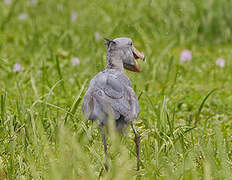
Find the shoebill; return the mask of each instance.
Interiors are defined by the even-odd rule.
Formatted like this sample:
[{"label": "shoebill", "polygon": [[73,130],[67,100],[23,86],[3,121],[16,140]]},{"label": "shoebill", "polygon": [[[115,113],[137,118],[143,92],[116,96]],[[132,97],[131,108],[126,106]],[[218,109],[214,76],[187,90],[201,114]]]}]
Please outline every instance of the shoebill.
[{"label": "shoebill", "polygon": [[[115,120],[116,130],[121,131],[127,126],[130,125],[134,132],[135,136],[134,140],[136,145],[137,163],[137,170],[139,170],[139,150],[140,136],[137,132],[132,122],[139,117],[139,104],[138,99],[132,87],[130,80],[124,72],[124,68],[128,70],[136,72],[140,72],[141,70],[136,60],[140,58],[140,59],[145,60],[144,54],[140,52],[134,47],[131,38],[117,38],[113,40],[105,39],[105,43],[107,47],[106,68],[102,71],[97,74],[90,82],[88,89],[84,97],[83,106],[83,113],[86,119],[93,121],[97,121],[100,128],[107,127],[108,122],[111,118]],[[103,140],[106,159],[106,169],[108,169],[107,145],[106,142],[106,133],[102,131],[102,136]]]}]

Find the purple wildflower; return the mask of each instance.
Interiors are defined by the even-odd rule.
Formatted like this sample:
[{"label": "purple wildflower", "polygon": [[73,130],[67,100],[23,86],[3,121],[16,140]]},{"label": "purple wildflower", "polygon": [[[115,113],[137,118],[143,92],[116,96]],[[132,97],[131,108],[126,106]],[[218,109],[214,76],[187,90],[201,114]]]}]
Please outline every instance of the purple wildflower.
[{"label": "purple wildflower", "polygon": [[184,50],[181,52],[180,61],[182,62],[191,61],[192,57],[192,52],[189,50]]},{"label": "purple wildflower", "polygon": [[11,0],[4,0],[4,2],[6,5],[10,5],[11,4]]},{"label": "purple wildflower", "polygon": [[223,58],[218,58],[216,61],[216,65],[222,68],[224,68],[225,64],[225,59]]},{"label": "purple wildflower", "polygon": [[95,31],[94,36],[96,41],[99,41],[101,37],[100,33],[96,32]]},{"label": "purple wildflower", "polygon": [[78,15],[76,12],[72,12],[71,14],[70,21],[73,22],[77,19]]},{"label": "purple wildflower", "polygon": [[63,11],[63,5],[59,4],[57,6],[57,10],[59,11]]},{"label": "purple wildflower", "polygon": [[18,19],[21,20],[25,20],[29,18],[27,17],[29,17],[27,13],[21,13],[20,15],[19,13]]},{"label": "purple wildflower", "polygon": [[76,66],[80,64],[80,62],[79,58],[75,57],[71,59],[71,62],[73,66]]},{"label": "purple wildflower", "polygon": [[13,72],[17,72],[21,71],[22,67],[20,64],[16,63],[17,64],[14,64]]},{"label": "purple wildflower", "polygon": [[30,5],[34,6],[37,5],[38,1],[39,0],[31,0],[30,3]]}]

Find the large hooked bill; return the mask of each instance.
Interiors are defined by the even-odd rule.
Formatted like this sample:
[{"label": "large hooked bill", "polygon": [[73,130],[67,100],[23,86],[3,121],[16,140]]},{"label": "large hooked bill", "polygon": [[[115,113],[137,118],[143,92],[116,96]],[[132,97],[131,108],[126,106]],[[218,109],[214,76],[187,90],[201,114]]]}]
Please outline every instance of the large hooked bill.
[{"label": "large hooked bill", "polygon": [[135,65],[133,66],[128,67],[129,70],[136,72],[141,72],[141,68],[139,66],[138,61],[137,63],[136,59],[140,59],[144,61],[145,61],[145,57],[143,53],[139,52],[134,46],[132,46],[132,50],[134,58],[134,61]]}]

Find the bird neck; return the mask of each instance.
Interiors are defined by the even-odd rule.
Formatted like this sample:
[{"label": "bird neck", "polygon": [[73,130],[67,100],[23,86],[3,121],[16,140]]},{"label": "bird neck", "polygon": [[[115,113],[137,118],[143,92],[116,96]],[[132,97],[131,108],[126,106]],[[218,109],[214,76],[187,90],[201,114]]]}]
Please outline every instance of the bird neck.
[{"label": "bird neck", "polygon": [[119,71],[123,71],[124,67],[123,69],[123,65],[121,53],[120,51],[116,51],[108,50],[107,53],[107,58],[106,58],[107,60],[106,69],[114,69]]}]

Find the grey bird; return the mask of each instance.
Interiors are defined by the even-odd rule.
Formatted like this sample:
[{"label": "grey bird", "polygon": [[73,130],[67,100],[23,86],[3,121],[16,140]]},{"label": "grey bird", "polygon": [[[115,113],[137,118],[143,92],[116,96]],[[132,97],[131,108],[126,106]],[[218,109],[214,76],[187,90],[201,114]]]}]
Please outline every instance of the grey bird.
[{"label": "grey bird", "polygon": [[[137,163],[137,170],[139,170],[139,152],[140,136],[137,132],[133,125],[133,121],[138,118],[139,114],[139,104],[138,99],[132,87],[131,83],[129,79],[124,72],[124,68],[128,70],[136,72],[140,72],[141,70],[136,60],[139,58],[145,60],[144,54],[140,52],[134,47],[131,38],[118,38],[111,40],[105,38],[105,43],[107,47],[107,62],[106,69],[100,72],[91,80],[87,91],[84,97],[83,104],[83,113],[86,119],[93,121],[97,121],[101,131],[103,127],[107,127],[109,119],[115,119],[116,130],[121,131],[128,125],[132,125],[131,126],[135,135],[134,140],[136,145]],[[106,158],[106,171],[108,168],[108,160],[106,139],[106,135],[103,131],[102,136],[104,145],[104,149]]]}]

